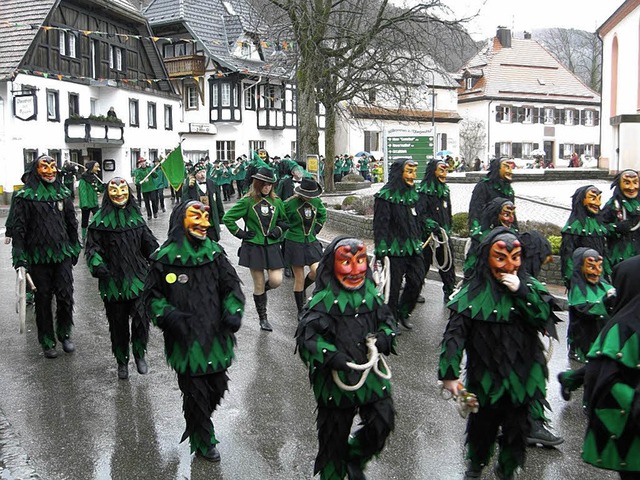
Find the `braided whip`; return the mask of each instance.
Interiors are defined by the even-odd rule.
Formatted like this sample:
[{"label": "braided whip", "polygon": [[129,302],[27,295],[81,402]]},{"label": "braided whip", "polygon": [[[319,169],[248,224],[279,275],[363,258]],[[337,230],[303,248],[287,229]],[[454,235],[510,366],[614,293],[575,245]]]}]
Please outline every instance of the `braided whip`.
[{"label": "braided whip", "polygon": [[[350,362],[346,362],[347,366],[354,370],[363,372],[358,382],[353,385],[348,385],[342,382],[336,370],[332,370],[332,378],[336,385],[343,391],[355,391],[361,388],[364,384],[369,374],[372,370],[379,377],[387,380],[391,378],[391,372],[385,359],[378,351],[376,344],[376,337],[371,334],[366,337],[366,343],[368,350],[367,356],[368,362],[364,364],[358,364]],[[381,370],[379,365],[383,366]]]}]

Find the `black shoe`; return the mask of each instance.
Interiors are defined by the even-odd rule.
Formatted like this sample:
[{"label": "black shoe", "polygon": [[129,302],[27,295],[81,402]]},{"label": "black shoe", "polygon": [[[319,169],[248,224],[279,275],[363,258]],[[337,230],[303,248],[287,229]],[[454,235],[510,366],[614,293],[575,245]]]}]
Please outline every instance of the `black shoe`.
[{"label": "black shoe", "polygon": [[207,452],[203,454],[198,450],[196,454],[197,456],[202,458],[210,462],[219,462],[221,458],[220,454],[216,447],[214,446],[210,446],[207,451]]},{"label": "black shoe", "polygon": [[265,319],[260,319],[260,329],[264,331],[270,332],[273,330],[267,318],[263,318]]},{"label": "black shoe", "polygon": [[284,276],[288,278],[291,278],[292,274],[291,268],[289,267],[285,267],[284,272]]},{"label": "black shoe", "polygon": [[152,218],[152,216],[147,216],[147,220],[150,221]]},{"label": "black shoe", "polygon": [[565,441],[562,437],[558,437],[552,434],[544,425],[543,421],[534,421],[531,430],[526,440],[529,446],[534,446],[538,444],[550,448],[561,444]]},{"label": "black shoe", "polygon": [[56,348],[52,348],[46,349],[46,347],[43,351],[45,358],[52,359],[53,359],[57,358],[58,354],[58,352],[54,349]]},{"label": "black shoe", "polygon": [[408,319],[404,318],[400,318],[399,322],[402,326],[408,330],[414,329],[413,328],[413,324],[408,321]]},{"label": "black shoe", "polygon": [[361,467],[358,463],[354,461],[350,461],[347,465],[347,474],[348,480],[367,480]]},{"label": "black shoe", "polygon": [[165,207],[162,207],[162,212],[165,213],[166,212]]},{"label": "black shoe", "polygon": [[75,346],[72,341],[68,338],[67,338],[62,341],[62,346],[65,353],[71,353],[75,351]]},{"label": "black shoe", "polygon": [[416,303],[425,303],[426,301],[425,297],[423,295],[419,295],[416,301]]},{"label": "black shoe", "polygon": [[467,468],[465,472],[464,479],[465,480],[471,480],[480,479],[482,474],[482,467],[476,467],[471,465],[469,461],[467,461]]},{"label": "black shoe", "polygon": [[158,217],[157,213],[154,213],[153,216],[154,219],[157,219]]},{"label": "black shoe", "polygon": [[571,391],[565,383],[565,376],[564,372],[562,372],[557,375],[557,377],[560,384],[562,398],[566,401],[570,401],[571,397]]},{"label": "black shoe", "polygon": [[516,477],[514,472],[513,474],[507,476],[503,473],[498,463],[496,462],[494,466],[494,473],[496,478],[500,480],[515,480]]},{"label": "black shoe", "polygon": [[119,379],[124,380],[128,378],[129,377],[128,366],[125,364],[118,364],[117,373]]},{"label": "black shoe", "polygon": [[142,375],[147,374],[148,370],[148,367],[145,359],[141,357],[142,358],[135,358],[135,362],[138,373]]}]

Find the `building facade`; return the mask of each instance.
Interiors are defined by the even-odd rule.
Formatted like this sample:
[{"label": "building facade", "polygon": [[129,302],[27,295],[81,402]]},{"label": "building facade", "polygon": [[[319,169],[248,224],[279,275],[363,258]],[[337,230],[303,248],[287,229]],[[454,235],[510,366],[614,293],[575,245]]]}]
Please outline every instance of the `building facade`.
[{"label": "building facade", "polygon": [[638,154],[640,148],[640,0],[627,0],[600,26],[597,32],[602,41],[603,50],[602,73],[602,112],[603,120],[601,128],[602,146],[602,164],[613,173],[626,169],[640,170],[640,158]]},{"label": "building facade", "polygon": [[469,61],[459,73],[458,109],[461,117],[482,122],[485,130],[484,155],[481,160],[486,162],[492,158],[505,156],[514,158],[519,166],[532,165],[534,158],[531,152],[544,151],[545,160],[557,166],[567,166],[573,151],[587,160],[600,157],[600,96],[581,82],[578,78],[561,64],[541,45],[525,33],[525,39],[513,39],[509,29],[499,27],[496,35],[485,48]]}]

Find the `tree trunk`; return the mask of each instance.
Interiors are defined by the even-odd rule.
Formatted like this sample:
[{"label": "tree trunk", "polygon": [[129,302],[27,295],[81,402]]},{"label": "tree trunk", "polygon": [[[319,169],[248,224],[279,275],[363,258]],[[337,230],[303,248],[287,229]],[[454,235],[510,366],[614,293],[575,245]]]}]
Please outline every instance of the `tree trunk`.
[{"label": "tree trunk", "polygon": [[306,61],[303,56],[301,60],[296,73],[297,79],[297,94],[298,144],[299,160],[306,161],[308,155],[319,155],[319,137],[316,113],[316,101],[315,86],[312,77],[315,73],[312,62]]},{"label": "tree trunk", "polygon": [[325,105],[325,176],[325,191],[331,192],[335,190],[333,172],[335,153],[336,116],[336,111],[335,107],[332,103],[331,105]]}]

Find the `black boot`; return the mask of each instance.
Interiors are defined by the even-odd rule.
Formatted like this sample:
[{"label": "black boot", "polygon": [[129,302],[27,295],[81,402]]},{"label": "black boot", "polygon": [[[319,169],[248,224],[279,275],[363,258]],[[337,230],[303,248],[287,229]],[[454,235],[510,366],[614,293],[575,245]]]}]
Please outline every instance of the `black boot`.
[{"label": "black boot", "polygon": [[148,370],[148,366],[144,357],[135,357],[135,362],[138,373],[142,375],[147,374]]},{"label": "black boot", "polygon": [[565,440],[561,437],[556,436],[549,431],[542,420],[531,420],[531,430],[527,438],[527,446],[535,446],[539,444],[547,448],[553,447],[562,444]]},{"label": "black boot", "polygon": [[300,292],[294,291],[294,295],[296,303],[298,313],[300,313],[302,310],[305,303],[305,295],[303,291]]},{"label": "black boot", "polygon": [[316,281],[311,279],[310,278],[308,274],[307,274],[304,280],[304,287],[303,292],[305,292],[308,287]]},{"label": "black boot", "polygon": [[117,370],[117,374],[119,379],[124,380],[128,379],[129,375],[128,369],[128,365],[126,364],[118,364]]},{"label": "black boot", "polygon": [[267,318],[267,296],[265,292],[261,295],[254,295],[254,300],[259,317],[260,325],[261,330],[267,331],[269,332],[273,330]]}]

